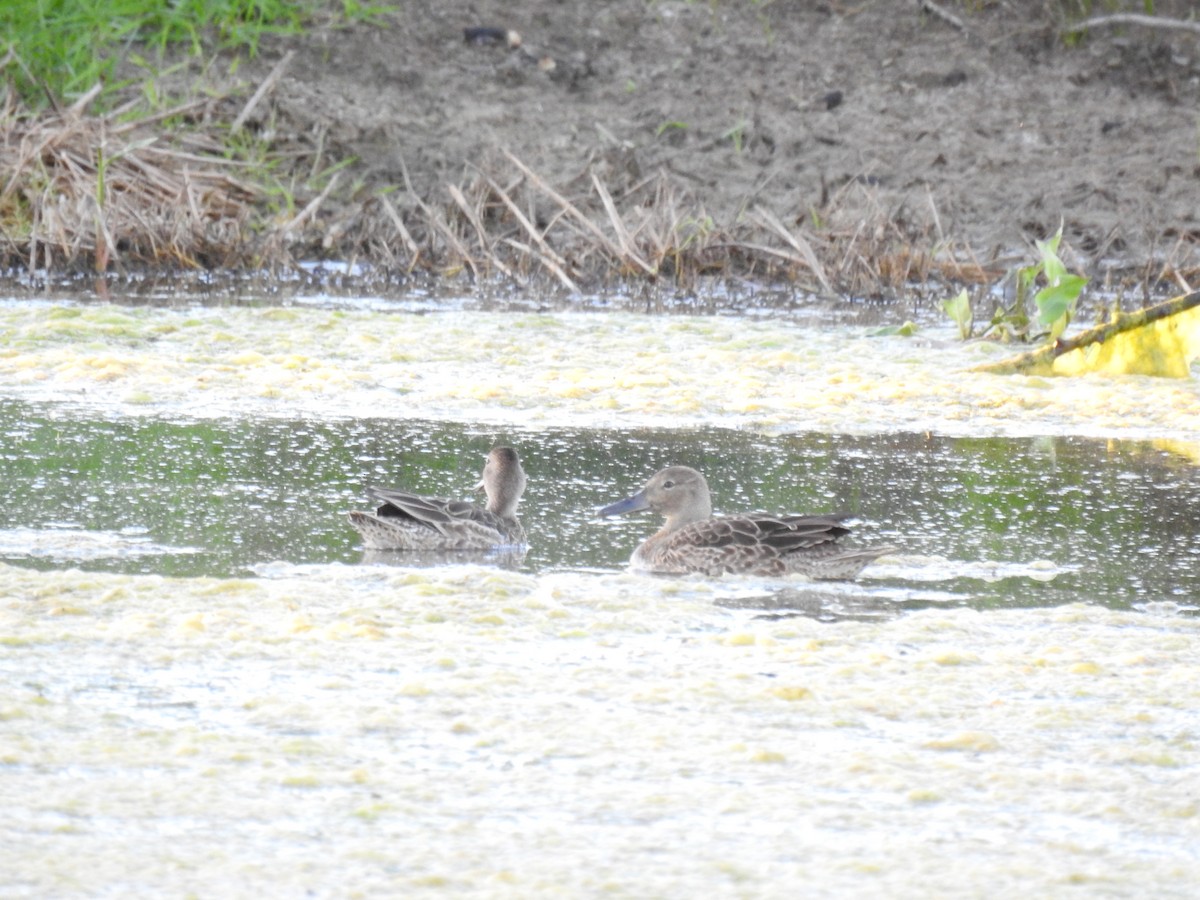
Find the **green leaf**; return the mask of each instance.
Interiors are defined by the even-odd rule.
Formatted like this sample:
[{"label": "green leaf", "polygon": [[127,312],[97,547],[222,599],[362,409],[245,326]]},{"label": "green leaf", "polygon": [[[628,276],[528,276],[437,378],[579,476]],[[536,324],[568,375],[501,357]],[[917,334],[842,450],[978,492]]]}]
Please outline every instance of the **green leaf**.
[{"label": "green leaf", "polygon": [[1048,340],[1052,343],[1058,340],[1065,330],[1071,319],[1071,315],[1069,313],[1062,316],[1051,325],[1048,334]]},{"label": "green leaf", "polygon": [[885,326],[870,332],[870,336],[876,336],[880,337],[889,336],[897,336],[910,337],[916,334],[918,330],[916,324],[911,321],[906,321],[902,325],[896,326]]},{"label": "green leaf", "polygon": [[957,324],[961,339],[966,340],[971,336],[973,328],[973,313],[969,297],[965,288],[958,295],[943,302],[942,306],[947,315]]},{"label": "green leaf", "polygon": [[1043,325],[1050,325],[1069,313],[1073,313],[1078,298],[1083,288],[1087,284],[1087,279],[1076,275],[1063,275],[1056,284],[1052,284],[1039,291],[1034,297],[1039,313],[1039,319]]},{"label": "green leaf", "polygon": [[1059,281],[1066,273],[1066,268],[1057,254],[1062,236],[1062,224],[1053,237],[1045,241],[1039,241],[1035,242],[1042,259],[1041,264],[1042,270],[1048,284],[1052,285]]},{"label": "green leaf", "polygon": [[1015,307],[1022,307],[1028,299],[1030,289],[1042,272],[1043,265],[1039,263],[1033,265],[1022,267],[1017,270],[1016,299]]}]

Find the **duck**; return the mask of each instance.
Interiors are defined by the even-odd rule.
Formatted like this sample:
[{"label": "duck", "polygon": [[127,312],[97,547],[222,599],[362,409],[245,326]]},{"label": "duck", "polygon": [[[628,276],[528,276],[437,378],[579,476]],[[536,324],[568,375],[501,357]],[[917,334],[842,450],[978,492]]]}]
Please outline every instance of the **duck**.
[{"label": "duck", "polygon": [[486,550],[526,544],[526,534],[516,515],[517,506],[526,486],[526,475],[515,450],[509,447],[495,447],[488,453],[477,490],[482,489],[487,497],[486,508],[467,502],[424,496],[399,489],[372,487],[368,491],[379,504],[375,512],[350,511],[348,520],[362,536],[366,549],[415,551],[444,550]]},{"label": "duck", "polygon": [[753,513],[713,516],[710,491],[705,477],[695,469],[676,464],[655,473],[638,493],[598,510],[598,516],[610,517],[647,509],[666,517],[663,527],[637,547],[629,563],[633,569],[651,573],[676,575],[696,573],[712,577],[735,574],[775,577],[798,574],[821,580],[853,580],[872,561],[896,550],[889,545],[858,549],[843,546],[838,542],[850,533],[851,514],[809,515]]}]

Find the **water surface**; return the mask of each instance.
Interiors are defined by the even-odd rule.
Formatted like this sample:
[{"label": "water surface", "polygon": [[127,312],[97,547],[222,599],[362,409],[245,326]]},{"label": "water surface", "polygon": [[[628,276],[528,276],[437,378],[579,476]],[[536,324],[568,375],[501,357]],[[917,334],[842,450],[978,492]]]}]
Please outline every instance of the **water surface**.
[{"label": "water surface", "polygon": [[[1139,602],[1186,601],[1200,594],[1200,539],[1191,520],[1200,497],[1200,475],[1189,459],[1166,447],[1080,438],[938,438],[931,435],[808,435],[771,438],[728,429],[634,430],[484,429],[439,421],[207,419],[165,422],[151,417],[97,420],[57,410],[52,406],[0,401],[0,557],[44,568],[75,564],[92,570],[234,577],[277,561],[296,564],[364,561],[361,542],[345,521],[345,511],[366,505],[365,485],[397,485],[437,496],[471,497],[483,456],[495,442],[518,446],[531,481],[522,509],[532,546],[519,563],[522,570],[621,569],[638,540],[658,526],[645,515],[624,522],[600,522],[594,514],[600,506],[636,490],[649,474],[670,463],[688,463],[708,473],[718,510],[852,511],[867,520],[858,535],[862,542],[893,543],[900,558],[873,570],[896,588],[913,581],[938,584],[952,603],[1043,605],[1081,600],[1124,608]],[[367,560],[405,565],[415,559],[404,554],[370,554]],[[923,592],[911,583],[893,599],[910,604]]]},{"label": "water surface", "polygon": [[[845,324],[818,328],[799,320],[424,311],[390,308],[139,308],[58,304],[0,306],[0,892],[7,896],[872,896],[1189,896],[1200,879],[1200,630],[1196,524],[1200,413],[1196,384],[1149,379],[1004,379],[968,371],[992,349],[960,345],[934,331],[915,341]],[[859,540],[898,546],[853,585],[747,579],[653,578],[625,572],[624,561],[652,521],[595,522],[594,509],[633,491],[657,468],[680,461],[706,471],[719,508],[859,512]],[[533,539],[524,558],[422,561],[365,555],[345,518],[372,482],[467,497],[490,445],[516,445],[532,480],[521,512]]]}]

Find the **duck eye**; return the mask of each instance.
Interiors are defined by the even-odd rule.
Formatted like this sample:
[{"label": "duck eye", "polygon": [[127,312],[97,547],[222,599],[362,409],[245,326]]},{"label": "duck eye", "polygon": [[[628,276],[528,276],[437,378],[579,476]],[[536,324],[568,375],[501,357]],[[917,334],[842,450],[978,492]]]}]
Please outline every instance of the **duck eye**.
[{"label": "duck eye", "polygon": [[675,482],[669,480],[664,483],[664,489],[670,489],[675,486]]}]

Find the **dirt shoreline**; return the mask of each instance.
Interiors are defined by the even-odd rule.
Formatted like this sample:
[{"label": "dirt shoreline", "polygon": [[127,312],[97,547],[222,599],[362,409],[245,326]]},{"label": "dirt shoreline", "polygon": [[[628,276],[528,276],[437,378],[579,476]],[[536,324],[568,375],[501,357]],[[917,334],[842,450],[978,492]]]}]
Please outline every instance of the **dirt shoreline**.
[{"label": "dirt shoreline", "polygon": [[[827,294],[884,295],[926,278],[984,284],[1030,256],[1032,241],[1064,228],[1064,258],[1100,287],[1189,288],[1200,274],[1200,34],[1184,30],[1100,27],[1068,45],[1042,3],[941,4],[962,21],[962,29],[910,2],[721,4],[624,0],[600,5],[534,1],[516,11],[504,3],[417,5],[379,21],[269,40],[258,57],[227,75],[221,59],[200,78],[197,61],[163,78],[163,89],[216,91],[221,98],[195,115],[220,123],[242,117],[246,135],[281,160],[277,178],[293,192],[294,206],[263,216],[271,196],[254,195],[254,213],[228,219],[201,208],[193,224],[204,237],[188,254],[145,253],[136,234],[113,233],[101,256],[82,227],[70,253],[48,254],[64,270],[102,265],[110,273],[148,269],[284,267],[299,260],[336,259],[370,263],[397,279],[422,271],[586,290],[630,279],[693,288],[707,276],[735,276]],[[465,42],[463,28],[484,25],[519,31],[521,46]],[[4,261],[14,267],[38,255],[9,234]],[[1159,16],[1188,14],[1188,3],[1157,3]],[[276,78],[253,107],[246,100],[275,70]]]}]

